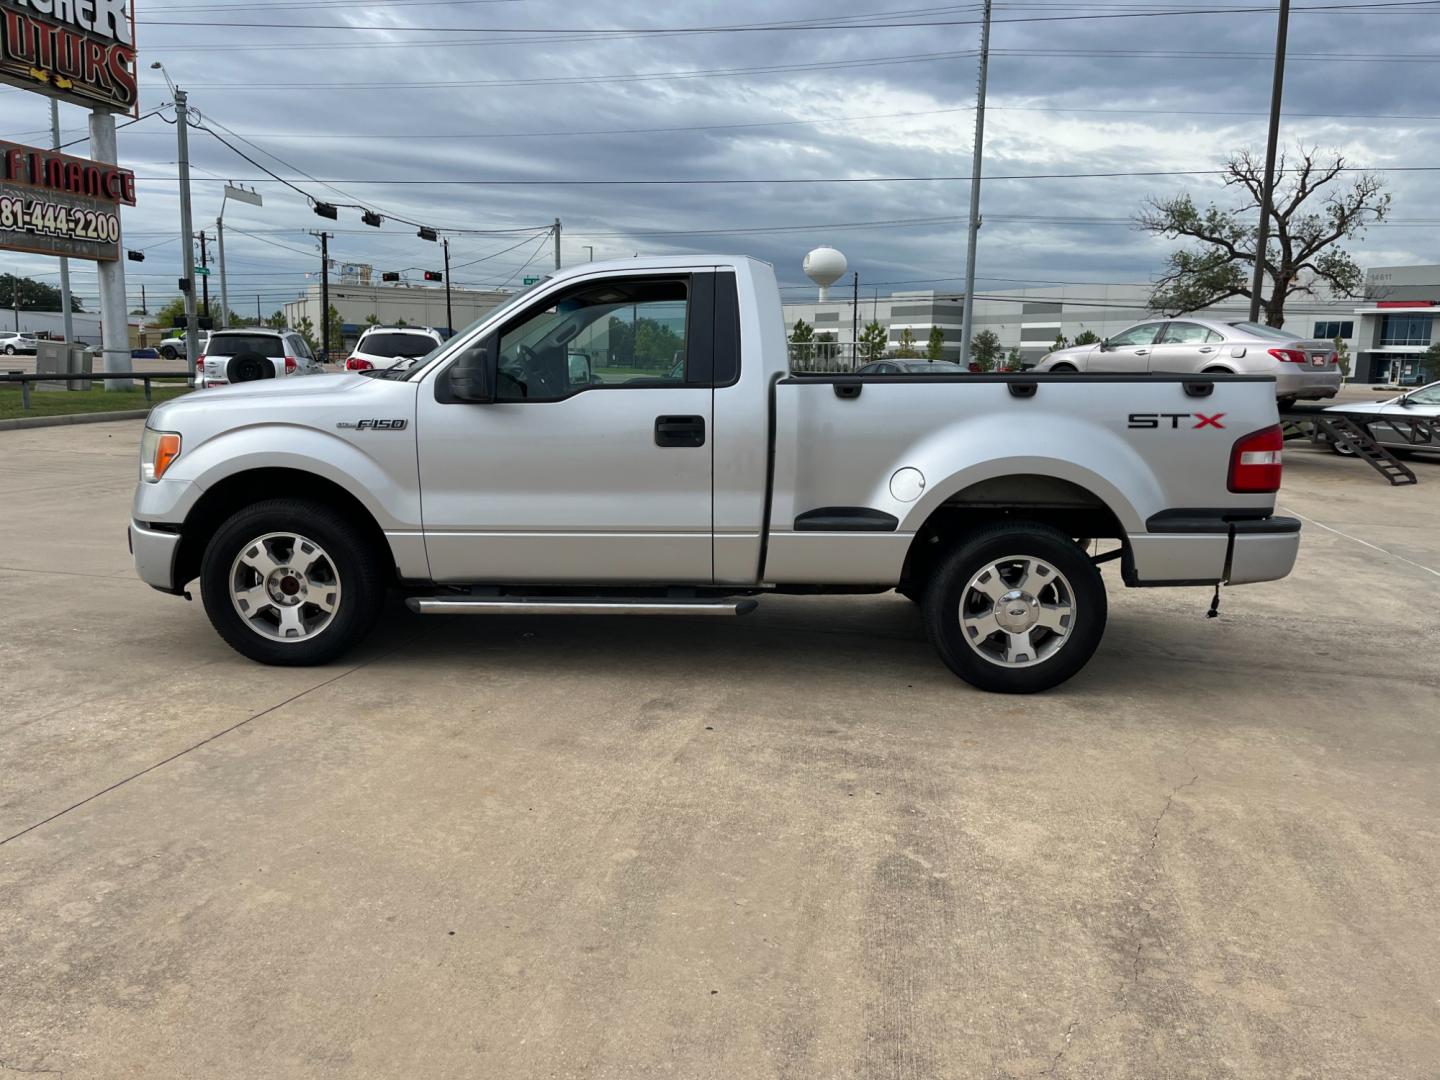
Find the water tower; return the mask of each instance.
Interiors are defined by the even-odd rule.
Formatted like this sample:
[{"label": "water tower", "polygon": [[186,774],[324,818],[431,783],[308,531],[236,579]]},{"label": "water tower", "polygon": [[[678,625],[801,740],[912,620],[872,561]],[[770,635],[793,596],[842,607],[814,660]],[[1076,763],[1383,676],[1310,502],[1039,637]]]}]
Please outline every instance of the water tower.
[{"label": "water tower", "polygon": [[805,256],[803,267],[805,274],[819,286],[818,301],[824,303],[828,298],[828,287],[841,278],[847,270],[847,260],[841,252],[829,246],[821,246],[811,251]]}]

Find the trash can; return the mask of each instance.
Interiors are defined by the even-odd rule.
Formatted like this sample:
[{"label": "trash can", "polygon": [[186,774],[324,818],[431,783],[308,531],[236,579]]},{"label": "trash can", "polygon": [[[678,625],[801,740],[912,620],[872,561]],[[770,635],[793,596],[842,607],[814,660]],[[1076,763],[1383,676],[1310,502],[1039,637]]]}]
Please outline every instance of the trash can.
[{"label": "trash can", "polygon": [[[37,350],[35,371],[37,375],[62,375],[70,373],[69,347],[65,342],[39,341]],[[35,388],[42,391],[65,390],[68,384],[64,381],[42,381],[35,383]]]},{"label": "trash can", "polygon": [[[90,375],[93,371],[94,356],[88,346],[77,344],[73,344],[68,347],[67,369],[69,374],[77,374]],[[69,389],[89,391],[92,386],[91,380],[87,379],[69,382]]]}]

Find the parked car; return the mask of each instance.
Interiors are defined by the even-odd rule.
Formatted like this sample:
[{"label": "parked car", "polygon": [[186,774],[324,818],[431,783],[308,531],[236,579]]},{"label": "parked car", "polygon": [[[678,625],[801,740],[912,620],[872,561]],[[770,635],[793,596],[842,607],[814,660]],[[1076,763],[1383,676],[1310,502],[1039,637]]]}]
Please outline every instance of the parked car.
[{"label": "parked car", "polygon": [[14,331],[0,332],[0,350],[4,355],[11,356],[19,354],[36,354],[38,350],[38,339],[31,335]]},{"label": "parked car", "polygon": [[[1395,397],[1379,402],[1357,402],[1331,406],[1324,411],[1345,414],[1368,431],[1374,440],[1391,450],[1440,450],[1440,380]],[[1353,456],[1353,451],[1331,441],[1331,450],[1344,456]]]},{"label": "parked car", "polygon": [[404,327],[372,327],[363,333],[344,365],[345,369],[351,371],[384,370],[413,361],[434,351],[445,340],[439,332],[430,328]]},{"label": "parked car", "polygon": [[1034,371],[1137,374],[1150,373],[1273,375],[1276,380],[1276,395],[1282,408],[1291,406],[1299,399],[1326,399],[1336,395],[1343,379],[1333,340],[1303,339],[1279,329],[1254,323],[1188,317],[1179,319],[1158,319],[1137,324],[1099,343],[1066,348],[1045,355]]},{"label": "parked car", "polygon": [[869,363],[856,370],[856,374],[870,375],[965,373],[966,368],[960,364],[944,361],[931,361],[911,359],[888,359]]},{"label": "parked car", "polygon": [[[185,333],[183,332],[163,339],[158,347],[160,355],[163,359],[172,361],[187,356]],[[210,334],[205,331],[202,336],[196,354],[203,354],[207,351]]]},{"label": "parked car", "polygon": [[311,352],[303,337],[295,331],[251,327],[216,331],[210,335],[206,352],[198,361],[198,372],[206,388],[298,375],[320,374],[324,370]]},{"label": "parked car", "polygon": [[[888,379],[791,375],[776,276],[768,263],[726,256],[668,256],[575,265],[506,303],[399,376],[344,373],[231,387],[168,401],[149,413],[129,534],[139,576],[155,588],[180,595],[198,577],[205,611],[222,638],[249,659],[276,665],[325,664],[357,645],[380,617],[387,588],[397,587],[420,615],[743,615],[768,593],[899,592],[921,601],[923,625],[943,661],[961,678],[990,691],[1031,692],[1060,684],[1087,663],[1103,635],[1108,602],[1097,562],[1117,556],[1129,586],[1240,584],[1287,576],[1298,553],[1300,521],[1274,515],[1284,445],[1273,394],[1263,381],[1223,376],[1151,375],[1108,381],[1100,394],[1091,378],[940,372]],[[612,381],[570,361],[576,345],[625,358]],[[1108,538],[1117,549],[1094,557],[1077,538]],[[647,323],[685,329],[636,337],[630,327]]]}]

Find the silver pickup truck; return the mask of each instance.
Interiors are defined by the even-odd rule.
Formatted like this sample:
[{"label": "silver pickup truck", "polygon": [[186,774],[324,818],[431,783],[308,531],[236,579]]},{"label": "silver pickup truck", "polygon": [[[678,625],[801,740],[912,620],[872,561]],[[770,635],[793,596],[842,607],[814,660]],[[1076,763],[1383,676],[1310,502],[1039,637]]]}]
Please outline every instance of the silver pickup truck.
[{"label": "silver pickup truck", "polygon": [[1086,664],[1102,637],[1108,606],[1097,562],[1117,557],[1127,586],[1238,584],[1283,578],[1296,560],[1300,523],[1273,515],[1283,450],[1272,381],[1265,377],[1053,374],[790,375],[778,287],[770,266],[745,258],[714,256],[586,264],[554,274],[402,371],[267,381],[196,393],[153,410],[144,433],[130,539],[140,577],[159,590],[180,595],[198,577],[205,610],[219,634],[243,655],[267,664],[324,664],[354,646],[376,623],[387,587],[400,589],[420,614],[567,614],[740,615],[769,593],[901,593],[919,603],[926,631],[947,666],[972,685],[1004,693],[1038,691],[1062,682]]}]

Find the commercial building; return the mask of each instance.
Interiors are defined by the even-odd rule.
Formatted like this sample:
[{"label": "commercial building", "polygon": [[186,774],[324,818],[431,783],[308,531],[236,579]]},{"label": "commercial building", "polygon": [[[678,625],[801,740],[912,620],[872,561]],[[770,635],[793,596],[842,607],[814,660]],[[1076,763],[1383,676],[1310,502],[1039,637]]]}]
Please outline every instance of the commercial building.
[{"label": "commercial building", "polygon": [[[1295,296],[1287,308],[1286,330],[1301,337],[1343,338],[1351,351],[1351,379],[1363,382],[1409,382],[1418,377],[1418,359],[1440,336],[1440,266],[1379,267],[1368,271],[1362,299]],[[1102,339],[1154,316],[1148,305],[1151,286],[1145,283],[1055,285],[977,294],[974,305],[975,332],[994,331],[1006,356],[1018,348],[1023,366],[1034,365],[1061,336],[1070,341],[1088,330]],[[959,359],[963,320],[963,298],[950,292],[918,291],[859,298],[858,321],[851,297],[784,304],[787,330],[801,319],[840,344],[840,355],[849,356],[857,329],[874,320],[886,328],[890,351],[897,349],[906,330],[922,356],[933,328],[941,328],[944,359]],[[1248,301],[1237,297],[1194,314],[1233,322],[1248,319]]]},{"label": "commercial building", "polygon": [[[513,293],[507,291],[451,289],[450,306],[453,312],[454,326],[448,322],[445,287],[342,283],[331,284],[329,300],[341,317],[343,342],[335,346],[337,350],[351,346],[369,325],[407,325],[431,327],[447,335],[463,328],[507,301]],[[298,327],[306,317],[317,330],[323,325],[321,286],[313,283],[304,295],[283,306],[289,326]]]}]

